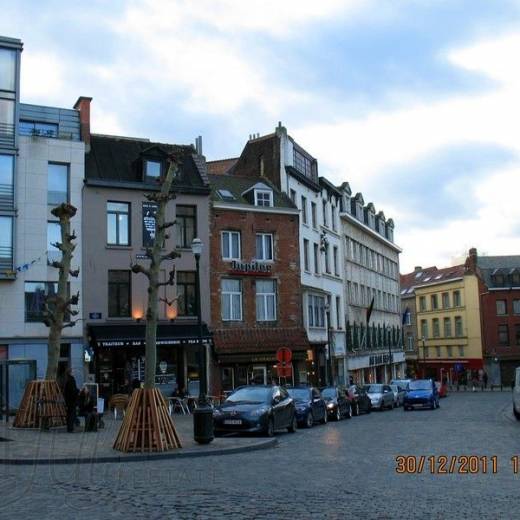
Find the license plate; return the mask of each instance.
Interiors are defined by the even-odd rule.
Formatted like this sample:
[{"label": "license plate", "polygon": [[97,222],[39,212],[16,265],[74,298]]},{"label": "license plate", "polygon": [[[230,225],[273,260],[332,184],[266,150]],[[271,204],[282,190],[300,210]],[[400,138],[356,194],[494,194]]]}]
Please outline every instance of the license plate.
[{"label": "license plate", "polygon": [[224,420],[224,424],[233,425],[240,425],[242,424],[242,420],[236,419],[230,419],[228,420]]}]

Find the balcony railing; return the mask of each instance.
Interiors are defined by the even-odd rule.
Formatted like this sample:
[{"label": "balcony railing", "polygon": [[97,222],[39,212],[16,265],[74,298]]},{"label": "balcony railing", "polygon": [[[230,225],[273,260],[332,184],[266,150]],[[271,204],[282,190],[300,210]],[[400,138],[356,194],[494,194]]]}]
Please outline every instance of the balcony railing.
[{"label": "balcony railing", "polygon": [[13,209],[14,205],[14,188],[12,184],[0,184],[0,210],[8,210]]},{"label": "balcony railing", "polygon": [[15,144],[15,125],[7,123],[0,122],[0,146],[5,147],[14,148]]},{"label": "balcony railing", "polygon": [[[0,278],[12,277],[13,263],[13,248],[5,246],[0,246]],[[11,274],[6,274],[6,272],[9,273]]]}]

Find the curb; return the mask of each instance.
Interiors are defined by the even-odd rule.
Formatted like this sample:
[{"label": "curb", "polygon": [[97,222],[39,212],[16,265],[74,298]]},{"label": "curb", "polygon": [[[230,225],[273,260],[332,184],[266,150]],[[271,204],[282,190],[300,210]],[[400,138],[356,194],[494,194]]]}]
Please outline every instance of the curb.
[{"label": "curb", "polygon": [[171,459],[180,459],[227,455],[267,449],[274,447],[278,444],[278,440],[274,438],[247,445],[227,448],[220,448],[213,450],[197,451],[199,450],[191,448],[181,452],[169,452],[154,454],[142,454],[118,455],[93,458],[84,457],[82,458],[75,458],[71,457],[67,458],[43,459],[0,459],[0,465],[41,465],[64,464],[82,464],[105,463],[115,463],[138,462]]}]

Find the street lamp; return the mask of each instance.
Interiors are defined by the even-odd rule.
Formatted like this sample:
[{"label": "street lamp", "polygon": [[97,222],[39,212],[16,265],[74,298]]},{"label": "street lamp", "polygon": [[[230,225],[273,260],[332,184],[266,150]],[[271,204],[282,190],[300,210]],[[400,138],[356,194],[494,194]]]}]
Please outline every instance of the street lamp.
[{"label": "street lamp", "polygon": [[198,405],[193,412],[194,426],[194,440],[201,444],[208,444],[214,439],[213,422],[213,411],[207,401],[207,385],[206,362],[206,349],[203,343],[203,338],[201,308],[200,271],[200,258],[203,248],[203,244],[199,238],[194,238],[191,247],[195,258],[196,266],[196,286],[197,308],[198,341],[199,345],[199,392]]}]

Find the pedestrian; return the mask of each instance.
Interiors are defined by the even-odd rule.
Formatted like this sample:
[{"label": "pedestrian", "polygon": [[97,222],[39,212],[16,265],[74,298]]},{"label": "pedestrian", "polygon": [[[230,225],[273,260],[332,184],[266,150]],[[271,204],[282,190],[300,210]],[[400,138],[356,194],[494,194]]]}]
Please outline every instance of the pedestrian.
[{"label": "pedestrian", "polygon": [[93,397],[88,387],[85,385],[82,389],[79,394],[78,400],[79,416],[83,416],[85,420],[85,424],[84,431],[86,432],[93,431],[97,431],[97,414],[95,411],[95,405]]},{"label": "pedestrian", "polygon": [[488,377],[487,372],[484,372],[483,376],[484,388],[487,389]]},{"label": "pedestrian", "polygon": [[64,386],[63,393],[66,408],[67,426],[67,432],[72,433],[74,430],[74,426],[76,414],[76,405],[78,394],[78,390],[75,379],[72,374],[72,370],[69,366],[66,370]]}]

